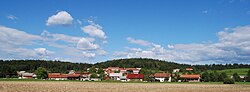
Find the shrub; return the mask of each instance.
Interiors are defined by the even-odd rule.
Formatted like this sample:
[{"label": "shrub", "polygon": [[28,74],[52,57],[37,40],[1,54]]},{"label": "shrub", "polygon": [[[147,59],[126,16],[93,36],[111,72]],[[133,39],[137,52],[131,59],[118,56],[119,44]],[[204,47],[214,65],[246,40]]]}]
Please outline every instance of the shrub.
[{"label": "shrub", "polygon": [[234,84],[235,83],[234,80],[235,79],[227,78],[225,80],[224,78],[223,84]]}]

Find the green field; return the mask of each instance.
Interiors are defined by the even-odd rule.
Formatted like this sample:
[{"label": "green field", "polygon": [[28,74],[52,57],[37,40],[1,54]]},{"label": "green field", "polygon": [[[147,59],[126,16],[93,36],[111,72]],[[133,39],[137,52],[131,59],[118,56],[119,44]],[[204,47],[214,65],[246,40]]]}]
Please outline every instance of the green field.
[{"label": "green field", "polygon": [[[0,78],[0,83],[1,81],[5,82],[3,81],[8,81],[12,82],[10,81],[21,82],[25,81],[30,82],[90,82],[105,83],[135,83],[150,84],[223,84],[223,82],[129,82],[113,81],[87,81],[71,80],[49,80],[33,79],[25,79],[9,78]],[[250,82],[235,82],[235,84],[241,84],[250,85]]]},{"label": "green field", "polygon": [[[221,70],[217,70],[218,74],[219,73],[225,72],[228,76],[232,76],[234,72],[235,73],[236,73],[241,76],[246,76],[248,71],[249,69],[250,71],[250,68],[240,68],[236,69],[229,69]],[[213,71],[208,71],[211,72]]]}]

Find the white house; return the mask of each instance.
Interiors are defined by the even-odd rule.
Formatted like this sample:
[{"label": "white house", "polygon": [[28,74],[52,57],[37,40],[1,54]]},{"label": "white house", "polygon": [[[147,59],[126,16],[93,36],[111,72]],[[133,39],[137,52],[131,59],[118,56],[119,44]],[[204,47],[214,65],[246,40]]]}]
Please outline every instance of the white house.
[{"label": "white house", "polygon": [[109,77],[113,80],[120,80],[120,78],[121,78],[123,74],[121,73],[109,73]]},{"label": "white house", "polygon": [[36,74],[27,72],[25,71],[18,71],[17,73],[19,77],[19,79],[33,78],[36,78]]}]

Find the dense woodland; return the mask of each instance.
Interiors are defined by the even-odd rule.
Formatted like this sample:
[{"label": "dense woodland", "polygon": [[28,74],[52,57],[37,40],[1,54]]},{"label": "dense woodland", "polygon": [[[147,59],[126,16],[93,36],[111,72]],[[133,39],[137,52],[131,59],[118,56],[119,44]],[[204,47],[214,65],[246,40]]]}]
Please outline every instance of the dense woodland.
[{"label": "dense woodland", "polygon": [[87,68],[92,66],[92,64],[82,63],[73,63],[69,62],[55,61],[35,60],[4,60],[6,61],[0,60],[0,77],[16,76],[16,71],[22,71],[33,72],[39,67],[43,67],[47,69],[49,73],[50,72],[58,72],[65,73],[69,71],[67,70],[78,70],[76,71],[86,70]]},{"label": "dense woodland", "polygon": [[159,60],[154,59],[138,58],[133,58],[129,59],[125,59],[111,60],[94,64],[80,63],[75,63],[59,61],[55,61],[35,60],[0,60],[0,77],[9,77],[14,76],[16,75],[16,71],[21,71],[34,72],[38,67],[42,67],[46,68],[48,72],[58,72],[65,73],[69,70],[84,71],[88,68],[93,67],[102,68],[106,68],[111,66],[124,67],[124,68],[131,67],[138,67],[143,68],[141,72],[145,73],[158,72],[158,71],[171,72],[172,70],[173,69],[178,68],[182,70],[180,71],[184,71],[185,68],[190,67],[194,68],[197,73],[203,72],[207,70],[221,70],[226,69],[245,68],[250,68],[250,64],[228,64],[222,65],[222,64],[202,65],[195,65],[181,64]]}]

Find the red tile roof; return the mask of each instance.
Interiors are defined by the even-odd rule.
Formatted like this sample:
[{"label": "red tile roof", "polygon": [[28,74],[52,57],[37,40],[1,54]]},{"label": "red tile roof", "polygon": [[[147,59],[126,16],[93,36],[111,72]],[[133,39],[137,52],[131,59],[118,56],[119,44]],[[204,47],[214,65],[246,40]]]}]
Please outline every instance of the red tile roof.
[{"label": "red tile roof", "polygon": [[67,78],[67,75],[66,74],[56,73],[49,73],[48,76],[48,78]]},{"label": "red tile roof", "polygon": [[139,70],[136,68],[126,68],[126,70]]},{"label": "red tile roof", "polygon": [[109,67],[106,69],[119,69],[119,67]]},{"label": "red tile roof", "polygon": [[179,78],[192,79],[199,79],[200,78],[200,74],[184,74],[179,76],[181,77]]},{"label": "red tile roof", "polygon": [[66,76],[71,77],[80,77],[80,74],[69,74]]},{"label": "red tile roof", "polygon": [[153,75],[153,76],[159,78],[170,77],[172,75],[168,73],[156,73],[154,74]]},{"label": "red tile roof", "polygon": [[193,70],[193,68],[186,68],[186,70]]},{"label": "red tile roof", "polygon": [[129,79],[143,79],[144,78],[144,74],[128,74],[127,77]]}]

